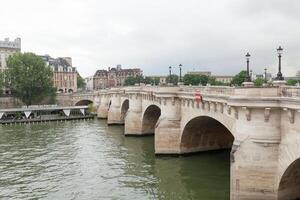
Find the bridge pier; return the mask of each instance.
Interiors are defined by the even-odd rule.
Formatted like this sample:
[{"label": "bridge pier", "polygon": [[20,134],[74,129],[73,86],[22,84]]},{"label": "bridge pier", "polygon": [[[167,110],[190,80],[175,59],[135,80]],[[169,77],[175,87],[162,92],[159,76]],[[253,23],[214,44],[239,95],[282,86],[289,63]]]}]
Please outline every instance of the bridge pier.
[{"label": "bridge pier", "polygon": [[114,94],[113,94],[109,103],[108,115],[107,120],[107,124],[110,125],[117,125],[124,124],[124,122],[121,118],[121,102],[120,95]]},{"label": "bridge pier", "polygon": [[[263,113],[265,109],[252,109],[251,120],[242,119],[236,120],[234,132],[235,138],[231,153],[231,200],[250,199],[268,199],[273,200],[277,198],[277,191],[276,187],[278,160],[278,155],[280,140],[280,118],[280,110],[273,110],[269,120],[265,121]],[[239,113],[244,113],[240,109]]]},{"label": "bridge pier", "polygon": [[125,119],[125,129],[124,134],[128,136],[129,135],[142,135],[142,98],[140,95],[136,94],[137,95],[130,95],[129,100],[129,109],[127,112]]},{"label": "bridge pier", "polygon": [[109,100],[107,95],[102,95],[100,99],[100,104],[97,110],[97,117],[100,119],[107,119],[108,115],[109,104]]},{"label": "bridge pier", "polygon": [[180,106],[181,104],[179,99],[171,98],[162,98],[161,109],[161,115],[156,125],[155,132],[155,154],[159,155],[160,154],[180,154],[180,132],[181,134],[180,127],[181,111]]}]

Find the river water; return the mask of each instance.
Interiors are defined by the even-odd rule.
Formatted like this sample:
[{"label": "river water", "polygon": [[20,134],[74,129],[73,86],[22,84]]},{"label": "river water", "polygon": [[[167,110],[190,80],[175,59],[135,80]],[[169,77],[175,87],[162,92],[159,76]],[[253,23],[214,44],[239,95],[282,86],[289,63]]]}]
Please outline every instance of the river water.
[{"label": "river water", "polygon": [[174,157],[155,157],[154,152],[154,137],[127,137],[123,136],[124,126],[107,126],[105,120],[88,120],[90,121],[54,122],[44,124],[0,126],[0,199],[81,199],[85,200],[108,199],[133,199],[137,200],[144,199],[181,199],[222,200],[229,199],[230,183],[230,164],[228,151],[217,151],[186,156]]}]

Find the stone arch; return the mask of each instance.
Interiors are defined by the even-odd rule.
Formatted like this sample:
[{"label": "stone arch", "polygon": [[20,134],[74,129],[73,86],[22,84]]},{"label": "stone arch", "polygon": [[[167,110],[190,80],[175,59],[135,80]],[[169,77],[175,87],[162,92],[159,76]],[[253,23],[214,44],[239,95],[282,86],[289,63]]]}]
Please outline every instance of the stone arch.
[{"label": "stone arch", "polygon": [[69,89],[68,92],[69,93],[73,93],[73,89]]},{"label": "stone arch", "polygon": [[126,115],[129,108],[129,99],[125,99],[121,105],[121,120],[124,121]]},{"label": "stone arch", "polygon": [[93,101],[86,99],[82,99],[84,100],[81,100],[76,103],[75,102],[75,106],[86,106],[90,104],[93,104]]},{"label": "stone arch", "polygon": [[154,134],[155,130],[155,127],[158,120],[161,114],[161,110],[157,105],[151,104],[153,105],[148,106],[144,112],[143,114],[142,123],[142,133],[145,134]]},{"label": "stone arch", "polygon": [[199,116],[193,118],[187,122],[183,129],[180,142],[180,149],[181,153],[188,153],[206,151],[210,150],[227,149],[231,149],[234,139],[234,137],[230,130],[223,124],[219,121],[211,117],[207,116]]},{"label": "stone arch", "polygon": [[291,163],[285,171],[280,180],[280,181],[278,189],[278,199],[281,200],[293,200],[300,199],[300,158],[299,158],[292,163]]}]

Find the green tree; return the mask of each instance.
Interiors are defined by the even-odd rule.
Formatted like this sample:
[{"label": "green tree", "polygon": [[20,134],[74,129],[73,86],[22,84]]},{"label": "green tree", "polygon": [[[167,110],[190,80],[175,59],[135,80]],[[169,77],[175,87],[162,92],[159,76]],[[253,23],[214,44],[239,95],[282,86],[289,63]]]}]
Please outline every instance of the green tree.
[{"label": "green tree", "polygon": [[85,80],[81,77],[79,73],[77,75],[77,88],[85,89],[86,85]]},{"label": "green tree", "polygon": [[189,74],[185,74],[183,78],[183,81],[185,85],[199,85],[200,83],[200,75]]},{"label": "green tree", "polygon": [[209,81],[209,77],[205,75],[189,74],[185,74],[183,78],[183,81],[185,85],[199,85],[199,84],[203,85],[207,85],[208,81]]},{"label": "green tree", "polygon": [[6,79],[5,80],[12,91],[12,94],[21,100],[27,105],[39,103],[47,97],[52,100],[56,90],[53,86],[53,73],[49,66],[48,68],[40,57],[32,53],[18,53],[9,57],[7,61]]},{"label": "green tree", "polygon": [[211,76],[209,76],[208,79],[208,84],[213,85],[217,85],[218,82],[217,82],[215,77]]},{"label": "green tree", "polygon": [[145,84],[158,85],[159,83],[159,77],[146,77],[145,76],[144,81]]},{"label": "green tree", "polygon": [[291,79],[287,80],[287,85],[291,86],[295,86],[298,82],[298,81],[294,79]]},{"label": "green tree", "polygon": [[124,85],[127,86],[131,86],[135,85],[135,84],[137,81],[136,77],[132,76],[130,76],[126,78],[124,82]]},{"label": "green tree", "polygon": [[200,84],[204,86],[207,85],[209,78],[208,76],[204,75],[200,75]]},{"label": "green tree", "polygon": [[262,86],[264,82],[264,79],[260,78],[256,78],[258,79],[255,79],[254,84],[254,86]]},{"label": "green tree", "polygon": [[243,70],[244,71],[242,71],[233,77],[232,82],[231,80],[231,84],[241,86],[244,81],[246,77],[247,72]]},{"label": "green tree", "polygon": [[178,81],[178,75],[172,74],[173,75],[169,75],[167,78],[167,83],[172,83],[173,85],[177,85]]}]

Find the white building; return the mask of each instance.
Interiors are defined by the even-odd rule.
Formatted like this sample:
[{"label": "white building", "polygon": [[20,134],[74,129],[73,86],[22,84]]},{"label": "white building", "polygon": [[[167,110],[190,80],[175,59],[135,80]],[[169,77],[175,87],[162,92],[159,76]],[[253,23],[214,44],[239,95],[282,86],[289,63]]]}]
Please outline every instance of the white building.
[{"label": "white building", "polygon": [[86,90],[90,91],[94,89],[94,85],[93,82],[94,84],[93,77],[94,76],[90,76],[85,78],[86,86]]},{"label": "white building", "polygon": [[7,66],[6,61],[9,56],[19,52],[21,51],[21,40],[20,38],[16,38],[14,41],[10,41],[9,38],[5,38],[5,40],[4,41],[0,41],[0,67],[1,71],[2,71],[7,68]]},{"label": "white building", "polygon": [[[21,52],[21,38],[17,38],[13,41],[10,41],[9,38],[5,38],[4,41],[0,41],[0,72],[3,72],[6,68],[7,70],[7,61],[8,57],[16,53]],[[5,94],[9,94],[10,92],[11,91],[7,88],[5,88],[3,89]]]}]

